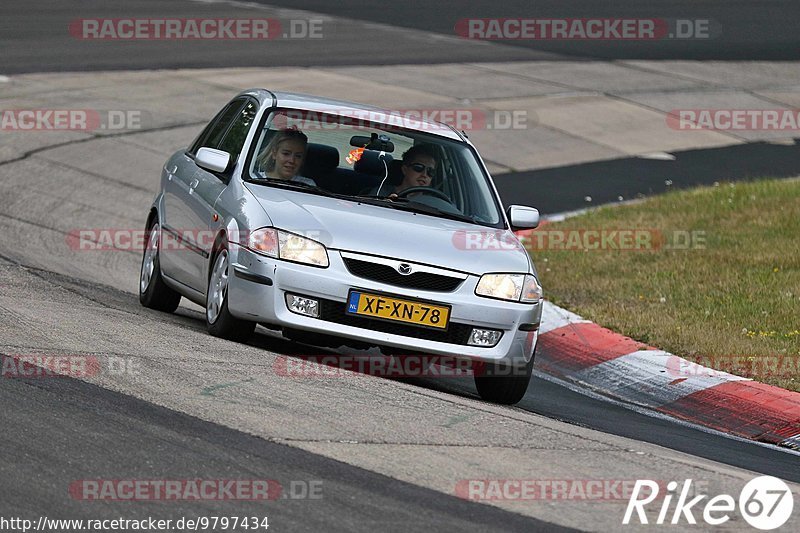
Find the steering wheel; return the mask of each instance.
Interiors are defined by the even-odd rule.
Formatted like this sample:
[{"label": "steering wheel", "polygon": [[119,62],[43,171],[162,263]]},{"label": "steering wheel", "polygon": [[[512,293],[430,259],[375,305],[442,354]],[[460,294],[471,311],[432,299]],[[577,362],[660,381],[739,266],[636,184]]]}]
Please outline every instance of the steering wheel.
[{"label": "steering wheel", "polygon": [[435,196],[449,203],[452,203],[451,199],[443,192],[431,187],[421,186],[413,186],[415,187],[410,187],[396,194],[400,198],[404,198],[410,194],[417,193],[429,194],[430,195]]}]

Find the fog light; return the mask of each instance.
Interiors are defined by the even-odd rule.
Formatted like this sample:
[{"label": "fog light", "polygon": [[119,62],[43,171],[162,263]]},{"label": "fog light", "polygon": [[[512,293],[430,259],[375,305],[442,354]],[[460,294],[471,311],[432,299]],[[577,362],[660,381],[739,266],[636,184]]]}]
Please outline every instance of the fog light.
[{"label": "fog light", "polygon": [[471,333],[468,344],[473,346],[492,347],[498,343],[502,335],[502,331],[485,329],[474,328]]},{"label": "fog light", "polygon": [[287,308],[291,311],[295,313],[316,318],[319,317],[319,304],[318,300],[286,293],[285,297]]}]

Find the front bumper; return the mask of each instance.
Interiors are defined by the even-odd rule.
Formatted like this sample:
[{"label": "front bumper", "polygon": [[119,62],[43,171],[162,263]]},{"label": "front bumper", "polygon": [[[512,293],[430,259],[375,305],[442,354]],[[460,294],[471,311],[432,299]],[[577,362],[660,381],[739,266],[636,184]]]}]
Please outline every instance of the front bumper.
[{"label": "front bumper", "polygon": [[[479,277],[470,275],[452,292],[444,292],[401,287],[356,276],[349,271],[339,251],[328,250],[330,266],[324,269],[268,258],[237,245],[231,245],[231,270],[229,274],[228,307],[233,315],[243,319],[343,338],[378,346],[386,346],[417,352],[458,357],[488,362],[500,362],[523,365],[533,357],[543,304],[524,304],[477,297],[474,292]],[[347,315],[345,311],[347,297],[351,289],[391,294],[399,298],[437,302],[452,307],[447,332]],[[287,292],[320,300],[321,317],[314,318],[294,313],[287,308],[284,297]],[[467,341],[472,328],[494,329],[504,331],[500,341],[493,347],[468,346]]]}]

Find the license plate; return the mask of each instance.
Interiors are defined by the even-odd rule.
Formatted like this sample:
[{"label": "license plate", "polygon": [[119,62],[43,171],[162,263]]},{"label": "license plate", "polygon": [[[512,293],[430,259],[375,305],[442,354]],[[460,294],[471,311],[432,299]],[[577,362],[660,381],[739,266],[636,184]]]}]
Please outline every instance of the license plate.
[{"label": "license plate", "polygon": [[400,322],[441,329],[447,329],[450,307],[432,304],[425,302],[413,301],[375,294],[365,293],[359,291],[351,290],[348,298],[347,313],[355,315],[366,316],[393,321]]}]

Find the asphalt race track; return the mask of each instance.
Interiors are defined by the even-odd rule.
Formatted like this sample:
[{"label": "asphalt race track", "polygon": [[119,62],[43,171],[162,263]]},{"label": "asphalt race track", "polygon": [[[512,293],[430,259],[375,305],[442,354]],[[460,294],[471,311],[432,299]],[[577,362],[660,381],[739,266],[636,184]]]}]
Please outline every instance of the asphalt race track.
[{"label": "asphalt race track", "polygon": [[[675,153],[673,160],[664,161],[634,157],[579,164],[555,168],[508,173],[496,177],[495,181],[504,202],[511,203],[511,199],[523,199],[529,205],[535,205],[545,214],[561,213],[596,205],[616,202],[619,197],[628,200],[665,192],[669,190],[708,185],[725,181],[745,181],[767,176],[778,178],[790,178],[800,174],[800,144],[782,145],[757,142],[735,146],[692,150]],[[539,190],[548,191],[546,195],[536,194],[530,186],[534,182]],[[584,200],[587,196],[592,198],[592,205]]]},{"label": "asphalt race track", "polygon": [[[63,246],[69,228],[141,226],[155,188],[158,167],[137,167],[141,161],[159,161],[202,126],[196,123],[157,127],[107,138],[68,138],[35,146],[0,162],[0,351],[3,365],[19,355],[67,354],[96,358],[103,371],[88,378],[0,379],[0,518],[173,518],[220,515],[265,516],[276,531],[554,531],[564,528],[607,531],[619,529],[626,501],[472,502],[458,496],[458,483],[469,479],[699,480],[710,494],[737,494],[745,482],[761,473],[800,484],[800,454],[727,437],[590,397],[536,373],[523,401],[511,408],[480,403],[471,380],[348,378],[291,379],[274,371],[286,357],[329,352],[290,342],[263,328],[245,345],[207,336],[199,307],[184,303],[174,316],[141,308],[136,295],[139,253],[80,254]],[[770,2],[770,11],[748,3],[716,2],[574,2],[536,2],[536,14],[527,2],[432,3],[426,8],[353,2],[265,2],[272,16],[289,18],[304,10],[346,19],[325,41],[298,40],[260,49],[248,43],[148,43],[134,50],[124,41],[88,44],[64,35],[64,24],[81,17],[228,16],[233,2],[135,1],[120,5],[91,0],[74,4],[34,1],[0,4],[0,76],[37,72],[115,71],[248,66],[363,65],[486,61],[660,58],[796,60],[800,39],[795,29],[797,2]],[[663,191],[665,176],[686,175],[683,186],[716,181],[725,169],[736,168],[742,180],[755,175],[792,176],[800,173],[797,146],[751,143],[729,148],[686,150],[670,163],[630,158],[506,174],[496,180],[504,199],[530,194],[525,181],[552,185],[557,193],[535,201],[547,214],[584,207],[587,194],[598,203]],[[454,21],[469,16],[578,16],[593,15],[714,19],[727,31],[712,41],[613,47],[521,42],[489,47],[453,37]],[[92,501],[69,492],[76,481],[93,480],[270,479],[280,483],[284,493],[274,501]],[[749,530],[737,515],[727,530]],[[600,183],[591,179],[599,173],[616,178]],[[645,173],[652,175],[652,184],[634,179]],[[0,82],[0,102],[11,99]],[[312,487],[321,487],[321,498],[310,497]],[[569,187],[554,187],[569,175]],[[766,37],[755,29],[769,27]]]},{"label": "asphalt race track", "polygon": [[[403,531],[430,526],[442,531],[462,531],[477,527],[482,531],[521,531],[544,528],[561,531],[560,527],[496,508],[481,508],[467,501],[337,462],[302,450],[258,438],[70,378],[37,383],[30,381],[6,381],[0,392],[6,412],[13,412],[16,420],[26,422],[18,431],[4,437],[5,452],[3,515],[38,516],[45,511],[54,517],[81,516],[87,503],[78,500],[64,501],[64,488],[83,476],[88,464],[100,476],[140,478],[150,476],[165,478],[275,479],[286,490],[276,502],[244,502],[223,509],[225,513],[243,516],[267,516],[277,529],[289,531],[366,531],[370,530]],[[92,518],[109,519],[128,514],[178,519],[182,516],[210,516],[224,512],[216,502],[146,502],[135,504],[123,501],[90,508]],[[324,487],[323,497],[308,505],[309,501],[295,498],[304,494],[306,479],[310,490],[315,486]],[[40,464],[48,456],[62,464]]]},{"label": "asphalt race track", "polygon": [[502,41],[504,45],[551,53],[556,57],[572,57],[576,59],[684,59],[791,60],[797,58],[797,49],[800,44],[795,25],[800,13],[800,6],[790,0],[780,0],[768,3],[752,2],[727,2],[723,0],[656,0],[644,2],[633,0],[613,0],[565,2],[557,0],[536,1],[516,0],[497,2],[486,0],[463,2],[452,0],[431,2],[425,10],[406,4],[365,3],[354,0],[332,3],[323,0],[279,1],[256,0],[261,3],[311,11],[443,34],[453,34],[459,19],[500,17],[515,18],[574,18],[597,17],[650,18],[697,20],[709,20],[711,39],[621,42],[517,40]]},{"label": "asphalt race track", "polygon": [[[485,0],[464,2],[458,0],[434,1],[421,8],[413,4],[352,1],[330,2],[324,0],[274,1],[256,0],[260,5],[284,7],[286,11],[272,11],[271,15],[283,18],[302,14],[302,10],[339,17],[336,32],[319,41],[309,40],[298,46],[294,43],[271,42],[269,46],[254,46],[246,42],[225,43],[221,48],[214,43],[184,43],[178,46],[166,41],[152,41],[132,55],[129,43],[104,42],[99,47],[69,37],[62,29],[72,21],[84,17],[107,17],[119,13],[119,5],[93,0],[66,4],[35,0],[24,2],[13,0],[0,5],[0,46],[4,51],[4,73],[85,70],[238,66],[415,64],[489,60],[494,61],[550,58],[584,60],[592,58],[616,59],[651,58],[767,60],[796,59],[800,41],[795,25],[800,16],[800,5],[790,0],[733,3],[722,0],[649,1],[619,0],[562,2],[558,0],[531,2],[516,0],[499,3]],[[722,29],[714,39],[665,40],[624,42],[536,41],[503,41],[502,46],[490,48],[459,38],[454,31],[458,19],[473,17],[616,17],[711,20]],[[136,0],[125,2],[125,16],[225,16],[226,7],[237,2],[174,2]],[[419,34],[413,40],[406,39],[391,27],[411,28]],[[19,46],[35,42],[37,46]]]}]

